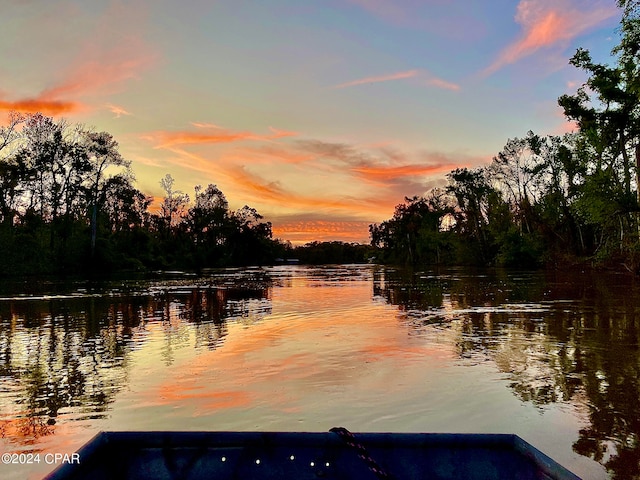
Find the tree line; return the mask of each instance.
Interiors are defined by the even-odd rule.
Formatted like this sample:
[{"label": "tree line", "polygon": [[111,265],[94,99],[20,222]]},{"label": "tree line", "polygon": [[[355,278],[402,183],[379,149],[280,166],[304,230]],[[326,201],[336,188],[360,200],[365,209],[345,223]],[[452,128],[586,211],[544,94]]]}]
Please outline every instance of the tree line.
[{"label": "tree line", "polygon": [[529,131],[524,137],[510,139],[489,165],[476,168],[459,168],[447,174],[447,187],[434,189],[423,196],[407,198],[396,207],[392,218],[379,224],[370,225],[371,244],[378,248],[381,261],[401,263],[454,263],[532,267],[547,263],[588,261],[599,264],[620,266],[634,273],[640,273],[640,209],[638,195],[640,162],[640,1],[618,1],[623,13],[619,28],[621,41],[612,51],[613,65],[595,63],[588,50],[579,48],[569,63],[587,72],[588,80],[572,95],[564,95],[557,99],[566,117],[577,125],[575,133],[542,136]]},{"label": "tree line", "polygon": [[39,273],[105,273],[113,270],[134,269],[198,268],[271,262],[274,257],[283,255],[286,245],[272,238],[271,225],[253,208],[247,206],[235,211],[230,209],[226,197],[216,185],[195,186],[192,203],[188,195],[175,189],[173,178],[168,174],[160,182],[165,194],[157,213],[148,211],[153,199],[136,188],[130,164],[118,151],[118,144],[111,135],[38,114],[24,115],[14,112],[9,115],[9,124],[0,130],[0,276]]}]

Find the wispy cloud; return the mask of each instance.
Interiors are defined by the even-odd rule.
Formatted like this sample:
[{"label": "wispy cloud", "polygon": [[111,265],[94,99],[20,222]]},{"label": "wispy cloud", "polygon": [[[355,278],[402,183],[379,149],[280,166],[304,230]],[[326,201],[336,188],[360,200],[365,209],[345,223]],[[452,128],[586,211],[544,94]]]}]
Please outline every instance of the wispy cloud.
[{"label": "wispy cloud", "polygon": [[[88,97],[103,96],[122,90],[126,81],[139,78],[140,73],[156,63],[158,56],[141,37],[141,21],[133,23],[139,16],[134,8],[125,7],[116,1],[102,15],[96,18],[82,17],[86,24],[91,24],[91,37],[75,43],[80,46],[75,52],[71,50],[68,56],[71,60],[57,65],[52,75],[49,71],[45,79],[53,83],[43,88],[38,94],[28,96],[3,94],[0,98],[0,110],[15,110],[29,113],[40,112],[51,115],[75,113],[93,109]],[[124,109],[116,111],[119,107],[107,105],[118,116],[126,114]],[[24,28],[42,28],[42,25],[25,24]],[[80,15],[76,9],[64,12],[69,15]],[[96,108],[104,108],[104,100]],[[117,30],[112,27],[116,24],[120,26]]]},{"label": "wispy cloud", "polygon": [[378,76],[372,76],[359,79],[347,82],[334,86],[334,88],[338,89],[356,86],[360,85],[400,80],[414,77],[419,74],[419,70],[408,70],[410,71],[399,72],[391,74]]},{"label": "wispy cloud", "polygon": [[34,98],[26,98],[15,100],[0,99],[0,110],[9,111],[17,111],[25,113],[35,113],[39,112],[48,115],[59,115],[77,111],[81,109],[81,104],[77,102],[72,101],[48,99],[41,95]]},{"label": "wispy cloud", "polygon": [[[409,154],[401,150],[386,146],[379,148],[362,148],[356,145],[326,142],[315,140],[301,140],[294,143],[298,151],[314,154],[315,167],[330,176],[341,176],[355,185],[360,185],[366,205],[392,212],[394,205],[407,195],[420,195],[425,193],[433,181],[444,181],[444,174],[458,167],[480,164],[488,160],[463,154],[446,154],[438,152],[425,152]],[[375,216],[381,214],[379,209]]]},{"label": "wispy cloud", "polygon": [[457,91],[461,89],[460,85],[435,77],[428,77],[427,80],[427,84],[435,87],[448,90]]},{"label": "wispy cloud", "polygon": [[390,74],[375,76],[371,76],[358,79],[335,85],[333,89],[340,89],[364,85],[402,80],[411,79],[419,80],[424,85],[444,89],[456,91],[460,89],[459,85],[437,77],[426,70],[414,69]]},{"label": "wispy cloud", "polygon": [[130,116],[133,114],[120,106],[112,104],[105,104],[105,107],[115,115],[114,119],[115,118],[119,118],[124,115],[126,116]]},{"label": "wispy cloud", "polygon": [[220,129],[221,127],[215,124],[204,122],[190,122],[191,125],[197,128],[214,129]]},{"label": "wispy cloud", "polygon": [[448,163],[444,164],[412,164],[397,166],[365,166],[353,167],[352,171],[360,175],[365,179],[373,181],[377,183],[388,183],[408,177],[413,178],[417,176],[428,176],[440,173],[447,173],[456,168],[462,165],[459,163]]},{"label": "wispy cloud", "polygon": [[269,127],[271,134],[258,134],[247,131],[233,131],[222,128],[214,124],[191,122],[192,125],[199,129],[196,131],[191,130],[175,131],[157,131],[144,134],[140,138],[154,142],[157,149],[166,149],[180,145],[209,144],[225,144],[244,141],[245,140],[269,141],[285,137],[296,136],[296,132],[281,130]]},{"label": "wispy cloud", "polygon": [[616,7],[610,2],[587,0],[567,0],[563,1],[551,0],[521,0],[517,7],[515,21],[522,26],[522,32],[519,38],[503,49],[497,57],[481,74],[485,76],[493,73],[507,65],[514,63],[542,48],[547,48],[555,45],[566,46],[569,41],[611,18],[619,13]]},{"label": "wispy cloud", "polygon": [[330,197],[307,195],[289,190],[282,187],[279,182],[268,181],[256,174],[248,171],[245,167],[240,166],[233,169],[234,187],[242,189],[246,195],[263,202],[267,202],[275,207],[285,206],[290,209],[303,209],[307,211],[338,211],[352,212],[355,210],[362,209],[364,202],[355,202],[350,198]]}]

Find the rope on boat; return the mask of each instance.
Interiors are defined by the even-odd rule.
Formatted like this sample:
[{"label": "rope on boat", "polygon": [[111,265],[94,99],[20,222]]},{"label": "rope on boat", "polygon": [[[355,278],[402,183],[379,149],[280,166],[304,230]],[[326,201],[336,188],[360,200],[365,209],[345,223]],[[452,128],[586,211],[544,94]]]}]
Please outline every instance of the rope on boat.
[{"label": "rope on boat", "polygon": [[355,435],[345,428],[343,427],[335,427],[330,429],[330,432],[335,433],[350,447],[357,451],[358,457],[366,463],[368,467],[377,477],[379,479],[383,480],[392,479],[393,477],[380,466],[370,455],[367,449],[356,439]]}]

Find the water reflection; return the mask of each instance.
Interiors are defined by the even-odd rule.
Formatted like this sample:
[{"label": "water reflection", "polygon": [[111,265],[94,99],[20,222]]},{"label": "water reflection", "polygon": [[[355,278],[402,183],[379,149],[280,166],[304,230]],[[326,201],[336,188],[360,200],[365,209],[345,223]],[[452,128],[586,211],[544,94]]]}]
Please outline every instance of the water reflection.
[{"label": "water reflection", "polygon": [[271,311],[270,286],[266,281],[248,283],[245,275],[240,286],[223,276],[216,278],[216,284],[199,285],[182,281],[140,284],[101,285],[101,293],[75,289],[74,294],[64,295],[39,292],[30,296],[5,295],[0,301],[0,436],[16,447],[37,449],[38,439],[55,434],[59,416],[64,416],[65,421],[83,421],[105,418],[117,394],[126,386],[130,369],[128,362],[131,353],[144,347],[152,325],[160,325],[164,336],[161,358],[165,366],[170,366],[181,349],[214,350],[223,343],[228,332],[227,321],[237,318],[246,323],[257,322]]},{"label": "water reflection", "polygon": [[480,275],[461,270],[444,273],[417,273],[380,269],[374,274],[373,295],[399,307],[405,322],[415,335],[431,335],[435,329],[446,333],[449,341],[454,341],[460,358],[473,364],[491,360],[509,377],[509,386],[517,397],[542,409],[547,406],[561,404],[584,412],[589,424],[579,431],[579,437],[573,444],[574,451],[604,465],[614,479],[640,478],[640,341],[638,323],[640,308],[640,291],[633,279],[620,275],[591,274],[582,272],[526,273],[516,275],[498,271]]},{"label": "water reflection", "polygon": [[626,277],[560,272],[551,274],[450,270],[415,272],[372,266],[286,267],[263,270],[229,270],[196,277],[175,274],[158,279],[93,284],[0,286],[0,436],[12,451],[33,451],[63,442],[85,442],[91,435],[70,433],[74,428],[159,429],[325,429],[346,420],[353,429],[413,431],[507,431],[536,434],[561,417],[567,423],[554,432],[560,440],[546,439],[536,444],[548,453],[557,445],[565,445],[565,460],[595,476],[603,470],[586,456],[605,466],[615,479],[640,478],[640,409],[638,316],[640,297],[637,285]]}]

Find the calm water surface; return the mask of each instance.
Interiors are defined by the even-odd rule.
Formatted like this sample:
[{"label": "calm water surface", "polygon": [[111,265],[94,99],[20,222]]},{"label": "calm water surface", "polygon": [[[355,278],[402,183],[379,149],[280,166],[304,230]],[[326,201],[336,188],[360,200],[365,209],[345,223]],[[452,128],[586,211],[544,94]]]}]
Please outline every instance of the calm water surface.
[{"label": "calm water surface", "polygon": [[[623,275],[452,270],[412,272],[376,266],[288,267],[230,270],[199,277],[176,274],[157,279],[104,283],[28,283],[3,285],[0,294],[0,452],[71,453],[101,430],[252,430],[325,431],[336,425],[359,431],[516,433],[584,478],[640,478],[639,287]],[[0,465],[0,478],[40,478],[53,467],[41,464],[28,466]]]}]

